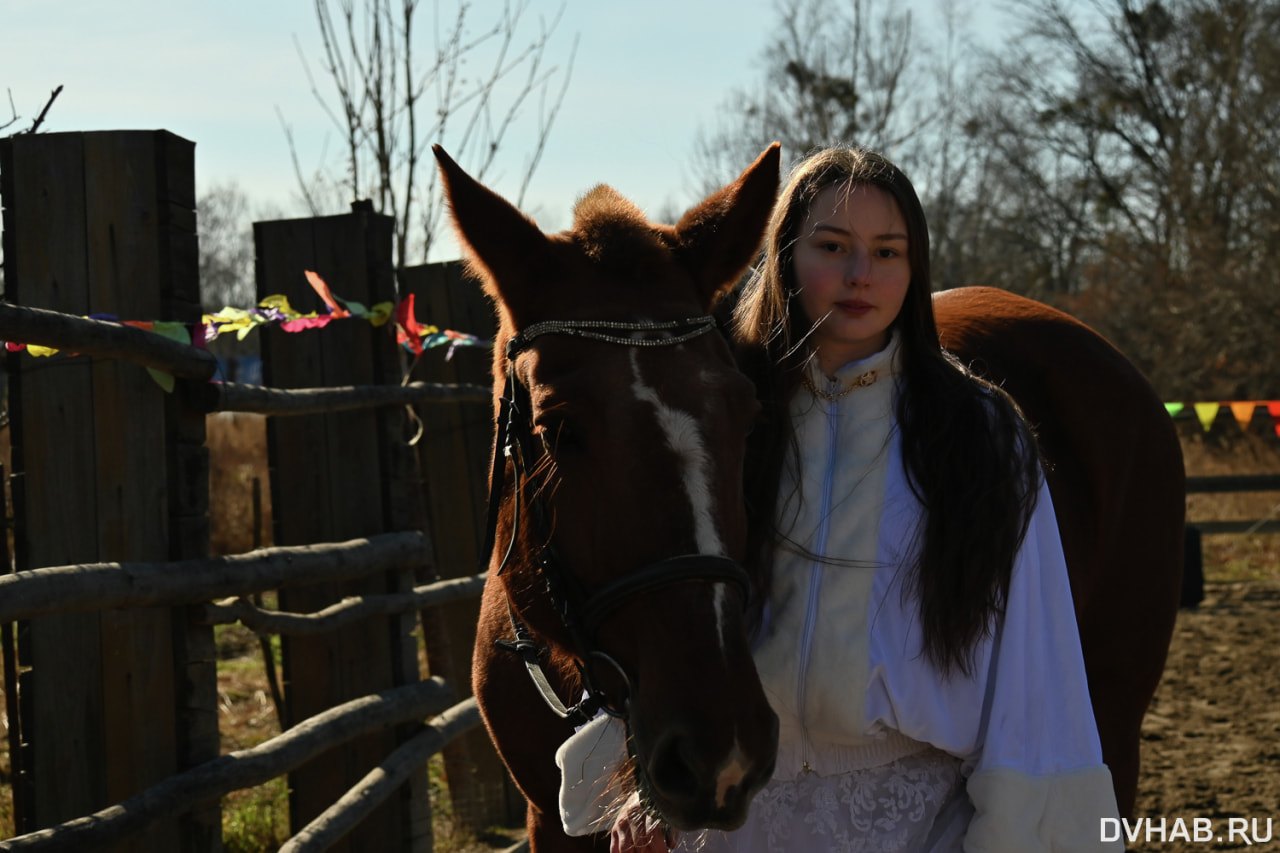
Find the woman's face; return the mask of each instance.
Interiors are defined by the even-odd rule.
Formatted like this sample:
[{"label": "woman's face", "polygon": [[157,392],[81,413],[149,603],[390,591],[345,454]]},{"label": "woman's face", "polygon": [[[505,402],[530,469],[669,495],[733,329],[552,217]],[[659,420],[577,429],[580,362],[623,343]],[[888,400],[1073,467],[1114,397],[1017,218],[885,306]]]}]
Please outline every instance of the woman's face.
[{"label": "woman's face", "polygon": [[820,367],[829,375],[847,363],[868,357],[887,346],[890,327],[902,307],[911,278],[906,224],[895,200],[885,191],[871,185],[839,186],[826,188],[817,195],[798,233],[793,255],[793,269],[802,307],[817,329],[809,339],[814,345]]}]

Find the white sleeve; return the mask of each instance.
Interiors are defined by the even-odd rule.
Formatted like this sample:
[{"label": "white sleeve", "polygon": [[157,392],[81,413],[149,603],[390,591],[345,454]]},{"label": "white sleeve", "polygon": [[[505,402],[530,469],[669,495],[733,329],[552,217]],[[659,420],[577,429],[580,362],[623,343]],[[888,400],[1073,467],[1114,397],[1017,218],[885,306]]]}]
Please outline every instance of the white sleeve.
[{"label": "white sleeve", "polygon": [[1110,772],[1103,763],[1086,677],[1067,570],[1049,490],[1042,483],[1035,512],[1015,564],[1003,624],[993,648],[986,693],[988,708],[985,730],[979,733],[979,754],[967,787],[975,812],[964,846],[971,853],[1123,850],[1122,844],[1102,842],[1101,819],[1119,817]]},{"label": "white sleeve", "polygon": [[871,673],[867,697],[867,719],[960,757],[968,780],[968,795],[975,809],[964,847],[972,853],[1019,853],[1123,850],[1122,846],[1101,843],[1101,819],[1119,817],[1111,777],[1104,765],[1082,657],[1072,595],[1052,500],[1042,481],[1035,511],[1014,566],[1004,618],[997,637],[984,640],[975,650],[973,675],[940,678],[925,654],[916,598],[903,595],[901,566],[911,564],[915,527],[921,510],[904,477],[891,466],[882,525],[881,550],[873,594],[874,607],[870,641]]},{"label": "white sleeve", "polygon": [[600,714],[585,725],[563,743],[556,752],[555,761],[561,772],[561,786],[559,800],[561,822],[567,835],[578,836],[609,831],[622,803],[620,777],[627,759],[625,723],[615,717]]}]

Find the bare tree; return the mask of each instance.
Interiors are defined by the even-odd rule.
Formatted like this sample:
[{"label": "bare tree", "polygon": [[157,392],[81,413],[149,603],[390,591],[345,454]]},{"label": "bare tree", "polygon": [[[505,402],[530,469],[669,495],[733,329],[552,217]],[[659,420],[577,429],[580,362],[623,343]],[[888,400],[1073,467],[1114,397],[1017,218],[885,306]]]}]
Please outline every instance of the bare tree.
[{"label": "bare tree", "polygon": [[841,142],[864,144],[902,158],[904,146],[916,136],[922,125],[920,92],[923,80],[911,13],[885,0],[776,0],[777,35],[764,51],[762,77],[753,87],[733,90],[721,112],[719,127],[700,133],[694,162],[700,182],[716,186],[771,142],[781,140],[785,154],[794,159],[816,147]]},{"label": "bare tree", "polygon": [[225,306],[248,308],[256,303],[254,268],[255,253],[248,197],[237,184],[228,182],[213,185],[198,198],[196,208],[199,249],[198,256],[201,299],[206,310],[217,310]]},{"label": "bare tree", "polygon": [[322,47],[320,68],[329,85],[326,96],[307,65],[313,92],[341,135],[343,148],[341,168],[326,164],[313,175],[303,175],[288,127],[299,185],[308,208],[318,215],[339,192],[349,200],[371,198],[377,210],[396,219],[396,258],[400,264],[424,259],[432,245],[442,212],[434,168],[422,169],[430,143],[442,143],[477,176],[485,180],[497,162],[498,151],[510,146],[510,135],[517,127],[526,143],[524,168],[513,196],[518,205],[538,164],[570,78],[576,42],[563,66],[548,63],[548,51],[564,10],[562,5],[551,19],[540,19],[532,35],[521,36],[530,0],[506,0],[486,27],[473,33],[473,8],[466,0],[459,1],[451,23],[441,25],[440,3],[433,3],[434,25],[430,50],[422,51],[417,24],[421,0],[314,0]]},{"label": "bare tree", "polygon": [[1126,350],[1168,395],[1236,398],[1273,392],[1280,374],[1275,365],[1275,329],[1280,318],[1280,101],[1280,3],[1275,0],[1104,0],[1068,5],[1060,0],[1037,0],[1020,52],[995,67],[992,104],[981,118],[981,136],[1008,191],[992,217],[988,246],[1025,247],[1022,275],[1041,271],[1044,292],[1103,330]]},{"label": "bare tree", "polygon": [[11,90],[7,90],[10,112],[10,118],[0,124],[0,133],[18,122],[20,119],[15,107]]}]

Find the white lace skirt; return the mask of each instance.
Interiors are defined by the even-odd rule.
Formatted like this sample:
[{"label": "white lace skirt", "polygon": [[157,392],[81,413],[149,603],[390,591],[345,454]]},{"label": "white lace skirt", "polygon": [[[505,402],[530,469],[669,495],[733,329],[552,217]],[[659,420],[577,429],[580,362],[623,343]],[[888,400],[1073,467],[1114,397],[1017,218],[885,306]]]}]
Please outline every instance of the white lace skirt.
[{"label": "white lace skirt", "polygon": [[895,853],[951,853],[960,851],[972,811],[960,772],[960,760],[933,748],[884,765],[829,777],[807,772],[791,780],[772,780],[754,799],[747,822],[735,832],[708,831],[683,837],[678,850],[705,853]]}]

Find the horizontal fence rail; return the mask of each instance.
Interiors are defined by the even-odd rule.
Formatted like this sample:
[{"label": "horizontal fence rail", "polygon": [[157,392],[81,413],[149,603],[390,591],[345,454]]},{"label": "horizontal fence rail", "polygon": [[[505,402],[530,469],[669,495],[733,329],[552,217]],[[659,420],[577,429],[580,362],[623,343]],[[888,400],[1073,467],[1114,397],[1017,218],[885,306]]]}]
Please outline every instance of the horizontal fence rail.
[{"label": "horizontal fence rail", "polygon": [[1261,475],[1232,475],[1190,476],[1186,478],[1186,492],[1191,493],[1203,493],[1257,491],[1280,491],[1280,474],[1265,474]]},{"label": "horizontal fence rail", "polygon": [[[344,703],[307,720],[256,747],[234,752],[176,775],[116,805],[57,826],[0,841],[0,851],[39,851],[45,853],[85,851],[119,841],[157,820],[182,813],[195,804],[244,788],[254,787],[289,772],[327,750],[374,730],[422,719],[449,707],[454,700],[453,688],[438,679],[429,679]],[[443,716],[444,722],[435,724],[406,743],[406,747],[418,740],[437,748],[420,756],[422,763],[450,739],[478,722],[478,713],[471,712],[475,699],[468,699]],[[336,807],[330,822],[348,829],[359,820],[348,821]],[[384,800],[394,786],[376,792]]]},{"label": "horizontal fence rail", "polygon": [[62,350],[80,354],[126,360],[180,377],[198,380],[209,380],[216,374],[217,360],[211,353],[136,327],[111,322],[78,317],[54,311],[0,302],[0,339]]},{"label": "horizontal fence rail", "polygon": [[1225,520],[1189,521],[1188,525],[1193,527],[1203,534],[1242,534],[1265,533],[1280,533],[1280,520],[1262,519],[1255,520]]},{"label": "horizontal fence rail", "polygon": [[392,752],[382,764],[373,770],[333,805],[305,827],[292,839],[281,847],[279,853],[319,853],[328,849],[368,815],[410,777],[412,773],[453,739],[477,726],[481,719],[475,697],[469,697],[431,721],[428,727]]},{"label": "horizontal fence rail", "polygon": [[394,405],[442,402],[489,402],[492,397],[492,389],[476,384],[457,384],[414,382],[403,385],[330,387],[309,389],[280,389],[233,383],[212,383],[216,396],[212,411],[252,413],[280,416],[315,414]]},{"label": "horizontal fence rail", "polygon": [[375,535],[338,543],[265,548],[243,554],[169,562],[84,564],[36,569],[0,576],[0,623],[43,615],[127,607],[192,604],[216,598],[269,590],[288,584],[361,577],[381,570],[412,568],[428,560],[426,536],[417,531]]},{"label": "horizontal fence rail", "polygon": [[202,622],[206,624],[229,624],[237,621],[256,633],[271,633],[292,636],[313,635],[332,630],[371,616],[410,612],[452,601],[480,595],[488,573],[481,573],[472,576],[446,580],[415,587],[411,592],[348,597],[314,613],[305,614],[266,610],[243,598],[205,605]]},{"label": "horizontal fence rail", "polygon": [[[1191,494],[1254,492],[1267,492],[1280,491],[1280,474],[1261,474],[1257,475],[1224,475],[1192,476],[1186,477],[1186,493]],[[1280,520],[1274,517],[1280,509],[1280,504],[1264,519],[1187,521],[1201,534],[1235,534],[1280,533]]]}]

